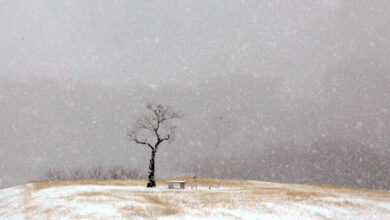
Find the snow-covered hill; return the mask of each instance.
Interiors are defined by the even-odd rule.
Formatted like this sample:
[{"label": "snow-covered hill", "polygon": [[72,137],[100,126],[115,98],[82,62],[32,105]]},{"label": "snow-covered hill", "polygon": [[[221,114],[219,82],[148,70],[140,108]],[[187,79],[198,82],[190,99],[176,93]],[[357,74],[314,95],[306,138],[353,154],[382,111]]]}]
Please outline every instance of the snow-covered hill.
[{"label": "snow-covered hill", "polygon": [[118,181],[73,181],[51,182],[38,182],[9,188],[0,191],[0,219],[132,219],[141,218],[182,219],[214,219],[218,218],[237,219],[390,219],[390,192],[350,188],[315,185],[302,185],[284,184],[253,181],[224,180],[208,179],[202,178],[198,179],[198,189],[191,189],[192,179],[188,178],[180,178],[188,181],[187,190],[168,190],[165,183],[166,179],[159,179],[157,189],[146,189],[144,180]]}]

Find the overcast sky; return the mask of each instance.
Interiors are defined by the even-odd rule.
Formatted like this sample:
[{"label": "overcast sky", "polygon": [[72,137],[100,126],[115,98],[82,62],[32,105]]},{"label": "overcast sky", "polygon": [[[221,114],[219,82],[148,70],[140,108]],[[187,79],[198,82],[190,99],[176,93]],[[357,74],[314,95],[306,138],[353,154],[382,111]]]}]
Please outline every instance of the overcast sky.
[{"label": "overcast sky", "polygon": [[262,77],[275,77],[280,76],[294,78],[288,82],[297,87],[303,85],[314,86],[329,69],[337,63],[366,58],[374,51],[381,51],[376,53],[378,59],[389,60],[389,16],[390,3],[386,1],[355,1],[327,0],[305,1],[160,1],[43,1],[3,1],[0,7],[0,44],[0,56],[1,73],[19,79],[27,79],[38,77],[72,78],[93,83],[116,83],[127,84],[145,83],[164,84],[169,83],[190,85],[210,76],[248,73]]},{"label": "overcast sky", "polygon": [[[390,1],[345,0],[278,1],[46,1],[1,1],[0,8],[0,115],[1,172],[3,185],[35,179],[48,167],[77,164],[83,158],[79,166],[89,165],[98,158],[105,160],[104,155],[115,154],[118,158],[108,160],[107,164],[131,160],[135,166],[144,161],[142,155],[135,156],[137,149],[125,154],[130,145],[123,137],[127,126],[142,110],[148,101],[161,101],[172,105],[186,115],[181,124],[175,146],[161,157],[161,173],[176,174],[169,155],[184,153],[189,159],[195,151],[202,155],[215,141],[218,123],[227,123],[234,134],[226,145],[230,154],[239,146],[245,153],[251,147],[261,148],[273,144],[293,143],[297,145],[309,145],[321,138],[354,140],[366,146],[388,149],[390,140]],[[181,145],[187,146],[183,152]]]}]

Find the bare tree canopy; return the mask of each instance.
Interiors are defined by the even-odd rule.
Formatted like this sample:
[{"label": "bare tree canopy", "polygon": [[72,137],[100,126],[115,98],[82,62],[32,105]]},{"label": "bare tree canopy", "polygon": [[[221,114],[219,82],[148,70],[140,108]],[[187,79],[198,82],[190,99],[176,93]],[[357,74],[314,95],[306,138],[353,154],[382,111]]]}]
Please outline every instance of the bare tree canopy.
[{"label": "bare tree canopy", "polygon": [[131,129],[128,130],[128,136],[132,142],[133,141],[138,144],[148,146],[151,150],[152,153],[149,165],[149,178],[148,187],[156,187],[154,172],[155,163],[154,162],[155,155],[161,143],[165,141],[173,141],[175,132],[175,127],[172,123],[172,119],[178,119],[184,116],[179,112],[175,111],[168,105],[154,104],[149,103],[146,107],[149,113],[142,116],[137,119],[133,125]]}]

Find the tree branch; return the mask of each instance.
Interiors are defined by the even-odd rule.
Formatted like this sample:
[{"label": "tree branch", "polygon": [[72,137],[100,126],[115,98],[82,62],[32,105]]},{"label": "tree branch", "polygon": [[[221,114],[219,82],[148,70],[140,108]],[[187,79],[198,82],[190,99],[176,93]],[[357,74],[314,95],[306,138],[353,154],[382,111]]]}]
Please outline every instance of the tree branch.
[{"label": "tree branch", "polygon": [[129,130],[127,135],[129,136],[131,140],[138,144],[145,145],[149,146],[152,150],[154,150],[153,146],[145,141],[142,141],[138,140],[137,135],[136,137],[136,133],[133,129],[132,131]]},{"label": "tree branch", "polygon": [[169,133],[165,138],[161,139],[161,142],[168,140],[169,140],[170,136]]},{"label": "tree branch", "polygon": [[146,142],[139,141],[136,139],[132,139],[138,144],[146,145],[149,146],[153,151],[154,149],[154,147],[150,144]]},{"label": "tree branch", "polygon": [[[129,132],[129,135],[133,141],[134,141],[138,144],[148,145],[152,150],[157,150],[158,146],[163,142],[169,140],[169,141],[173,140],[175,128],[171,123],[170,120],[183,117],[183,116],[180,112],[176,112],[169,106],[164,106],[160,104],[148,104],[147,109],[151,111],[152,114],[147,114],[137,119],[133,126],[132,132]],[[148,142],[146,138],[144,141],[137,138],[136,133],[143,130],[150,131],[152,136],[156,137],[156,141],[154,147]]]}]

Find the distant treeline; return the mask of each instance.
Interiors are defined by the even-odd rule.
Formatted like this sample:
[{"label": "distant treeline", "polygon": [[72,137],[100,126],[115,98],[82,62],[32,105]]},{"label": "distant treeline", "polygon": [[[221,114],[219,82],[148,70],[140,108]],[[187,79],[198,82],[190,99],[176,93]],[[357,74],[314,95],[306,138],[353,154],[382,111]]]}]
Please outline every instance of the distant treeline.
[{"label": "distant treeline", "polygon": [[55,169],[51,168],[46,170],[43,175],[41,179],[49,181],[68,180],[110,180],[115,179],[113,180],[122,179],[139,179],[145,177],[140,175],[140,171],[137,169],[129,167],[116,166],[112,167],[106,169],[100,166],[94,167],[87,170],[79,169],[66,170],[57,168]]},{"label": "distant treeline", "polygon": [[[319,141],[309,146],[283,145],[270,145],[265,148],[254,148],[249,151],[239,151],[232,153],[226,153],[222,147],[206,154],[197,154],[191,159],[181,164],[179,172],[205,177],[227,178],[234,179],[244,179],[279,182],[306,184],[322,184],[359,187],[375,189],[390,190],[390,150],[379,150],[373,147],[351,141]],[[130,179],[145,178],[138,169],[127,167],[116,166],[108,168],[103,168],[100,166],[85,170],[79,169],[75,169],[68,171],[60,169],[48,169],[41,178],[49,181],[60,180],[107,179]]]}]

